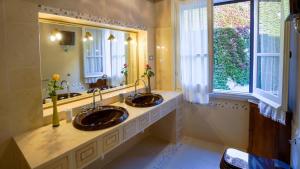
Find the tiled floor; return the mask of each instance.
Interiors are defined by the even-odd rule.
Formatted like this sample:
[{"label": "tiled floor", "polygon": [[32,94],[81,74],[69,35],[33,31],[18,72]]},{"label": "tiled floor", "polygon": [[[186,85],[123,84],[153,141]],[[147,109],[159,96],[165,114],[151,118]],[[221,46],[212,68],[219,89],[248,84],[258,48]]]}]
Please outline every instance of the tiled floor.
[{"label": "tiled floor", "polygon": [[216,144],[203,141],[187,137],[185,137],[182,142],[180,146],[175,148],[171,146],[168,142],[153,138],[148,138],[144,140],[128,152],[123,154],[108,165],[103,168],[108,169],[219,169],[219,163],[221,159],[222,153],[225,149],[224,147]]}]

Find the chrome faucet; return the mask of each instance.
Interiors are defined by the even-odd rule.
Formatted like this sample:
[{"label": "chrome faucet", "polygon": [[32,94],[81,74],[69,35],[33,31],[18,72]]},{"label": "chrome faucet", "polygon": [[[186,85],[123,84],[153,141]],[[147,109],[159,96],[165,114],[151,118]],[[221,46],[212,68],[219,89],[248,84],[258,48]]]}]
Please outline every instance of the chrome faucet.
[{"label": "chrome faucet", "polygon": [[137,85],[138,81],[142,80],[141,81],[143,82],[146,92],[147,90],[147,86],[144,80],[143,79],[137,79],[135,83],[135,91],[134,95],[137,95]]},{"label": "chrome faucet", "polygon": [[93,91],[93,107],[92,108],[93,110],[96,109],[96,98],[95,100],[96,96],[96,92],[99,92],[100,99],[100,103],[103,99],[101,89],[97,88],[96,87]]},{"label": "chrome faucet", "polygon": [[65,80],[61,81],[61,86],[63,86],[65,82],[67,89],[67,94],[68,96],[66,97],[70,98],[70,86],[68,81]]}]

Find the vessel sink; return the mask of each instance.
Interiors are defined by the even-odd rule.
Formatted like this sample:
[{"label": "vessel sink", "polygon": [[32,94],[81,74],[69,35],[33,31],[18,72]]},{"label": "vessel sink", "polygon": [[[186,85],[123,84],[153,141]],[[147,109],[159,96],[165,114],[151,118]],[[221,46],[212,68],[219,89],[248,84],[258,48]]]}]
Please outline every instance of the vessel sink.
[{"label": "vessel sink", "polygon": [[[64,94],[59,94],[57,95],[57,99],[60,100],[67,99],[68,97],[68,93],[62,93]],[[70,98],[82,95],[81,93],[70,93]],[[47,103],[46,102],[46,99],[43,99],[43,104]],[[48,100],[50,97],[47,97]]]},{"label": "vessel sink", "polygon": [[123,122],[127,119],[129,115],[126,109],[121,107],[113,106],[100,106],[95,109],[91,109],[81,113],[77,115],[73,121],[73,126],[78,129],[81,130],[87,131],[91,131],[103,129],[111,127]]},{"label": "vessel sink", "polygon": [[163,101],[163,97],[161,95],[152,93],[140,93],[135,95],[127,97],[125,101],[126,104],[135,107],[150,107],[158,105],[162,103]]},{"label": "vessel sink", "polygon": [[[69,98],[68,97],[68,93],[64,93],[62,94],[58,94],[57,97],[58,95],[58,100],[61,100]],[[70,98],[78,96],[82,95],[79,93],[70,93]]]}]

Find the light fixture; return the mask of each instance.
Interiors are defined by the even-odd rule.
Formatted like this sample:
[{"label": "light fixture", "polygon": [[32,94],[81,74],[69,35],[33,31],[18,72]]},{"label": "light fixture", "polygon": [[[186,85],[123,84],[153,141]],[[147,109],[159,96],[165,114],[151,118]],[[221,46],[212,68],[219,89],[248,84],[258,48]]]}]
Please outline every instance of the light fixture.
[{"label": "light fixture", "polygon": [[90,32],[86,32],[84,38],[83,36],[83,41],[86,42],[88,40],[93,41],[93,37],[91,33]]},{"label": "light fixture", "polygon": [[116,39],[114,35],[110,34],[108,38],[109,41],[114,41]]},{"label": "light fixture", "polygon": [[126,45],[128,45],[130,41],[134,40],[129,36],[124,43]]},{"label": "light fixture", "polygon": [[62,40],[62,38],[63,38],[61,33],[58,29],[54,29],[51,33],[50,36],[50,40],[53,42],[57,40],[58,41]]},{"label": "light fixture", "polygon": [[130,41],[132,41],[132,37],[131,39],[130,35],[127,39],[128,43]]}]

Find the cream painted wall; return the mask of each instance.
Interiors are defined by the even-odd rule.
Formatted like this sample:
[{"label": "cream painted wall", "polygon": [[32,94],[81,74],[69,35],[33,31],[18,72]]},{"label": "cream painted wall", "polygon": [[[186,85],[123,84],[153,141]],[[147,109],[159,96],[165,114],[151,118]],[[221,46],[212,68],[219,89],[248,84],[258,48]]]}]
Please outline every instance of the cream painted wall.
[{"label": "cream painted wall", "polygon": [[171,0],[162,0],[156,2],[155,5],[156,23],[155,21],[156,29],[156,70],[157,74],[156,81],[156,86],[158,89],[169,90],[174,90],[175,88],[175,65],[175,60],[173,46],[173,32],[172,25]]},{"label": "cream painted wall", "polygon": [[222,145],[240,149],[243,150],[247,150],[248,146],[249,124],[249,106],[248,102],[242,101],[235,101],[226,99],[216,99],[211,101],[210,105],[203,105],[191,104],[186,102],[183,106],[184,122],[184,135],[190,136],[196,138],[216,143]]},{"label": "cream painted wall", "polygon": [[154,55],[154,5],[151,1],[145,0],[80,0],[75,2],[72,0],[0,0],[0,62],[1,60],[0,73],[1,77],[0,82],[0,157],[0,168],[14,168],[8,165],[14,163],[15,155],[11,153],[12,147],[12,136],[37,127],[42,126],[42,115],[41,74],[39,48],[38,11],[38,4],[48,5],[54,7],[67,9],[123,21],[131,23],[145,24],[148,29],[148,55]]}]

